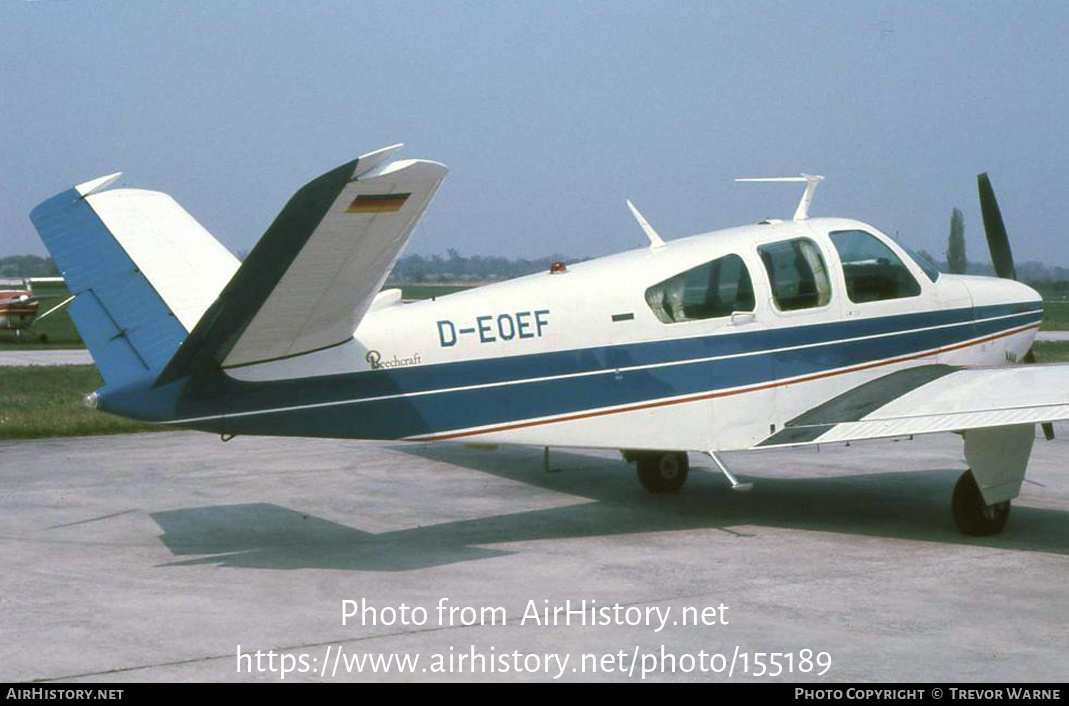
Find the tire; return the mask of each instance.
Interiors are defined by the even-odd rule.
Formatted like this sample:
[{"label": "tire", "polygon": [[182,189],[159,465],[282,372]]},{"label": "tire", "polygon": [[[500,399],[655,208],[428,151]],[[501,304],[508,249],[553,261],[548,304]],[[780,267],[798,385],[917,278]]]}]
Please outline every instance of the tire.
[{"label": "tire", "polygon": [[1008,501],[989,506],[985,502],[971,470],[964,472],[955,485],[952,500],[952,512],[955,524],[962,534],[973,536],[989,536],[997,534],[1002,531],[1008,520],[1010,512],[1010,502]]},{"label": "tire", "polygon": [[637,461],[637,472],[640,483],[649,493],[665,493],[678,491],[684,484],[687,478],[689,469],[689,461],[686,452],[655,452],[641,455]]}]

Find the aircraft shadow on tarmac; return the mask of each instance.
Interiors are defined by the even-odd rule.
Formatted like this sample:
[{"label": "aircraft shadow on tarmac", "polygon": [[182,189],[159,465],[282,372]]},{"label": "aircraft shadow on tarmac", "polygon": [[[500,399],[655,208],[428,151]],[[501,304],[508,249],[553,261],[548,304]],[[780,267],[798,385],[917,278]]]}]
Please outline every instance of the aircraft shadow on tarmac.
[{"label": "aircraft shadow on tarmac", "polygon": [[[794,479],[739,476],[756,484],[752,493],[732,493],[721,476],[693,468],[686,488],[678,494],[653,496],[639,488],[633,468],[613,459],[554,451],[553,466],[561,472],[545,473],[540,450],[508,448],[492,454],[455,445],[405,445],[395,450],[576,496],[576,505],[504,514],[374,534],[273,504],[250,504],[198,507],[151,513],[164,532],[160,539],[176,557],[197,557],[165,564],[169,566],[200,564],[262,569],[327,569],[369,571],[403,571],[512,554],[523,549],[494,549],[499,544],[683,530],[708,529],[728,532],[742,542],[760,534],[760,527],[783,528],[1069,555],[1069,512],[1015,505],[1008,528],[996,538],[972,538],[959,535],[949,516],[949,495],[960,470],[936,470]],[[724,544],[710,545],[710,552],[723,551]]]}]

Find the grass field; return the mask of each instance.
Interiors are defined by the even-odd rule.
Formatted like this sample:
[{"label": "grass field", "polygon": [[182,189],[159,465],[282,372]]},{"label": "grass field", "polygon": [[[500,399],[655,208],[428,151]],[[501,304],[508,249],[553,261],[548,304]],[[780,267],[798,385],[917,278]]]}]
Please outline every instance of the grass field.
[{"label": "grass field", "polygon": [[1042,363],[1065,362],[1069,362],[1069,342],[1041,342],[1034,343],[1033,350],[1038,362]]},{"label": "grass field", "polygon": [[1069,330],[1069,301],[1054,301],[1046,300],[1044,303],[1044,311],[1045,315],[1042,330],[1049,331],[1062,331]]},{"label": "grass field", "polygon": [[0,440],[60,436],[74,436],[121,433],[161,429],[160,427],[137,423],[87,408],[82,401],[85,395],[104,384],[95,366],[73,366],[12,367],[0,369]]}]

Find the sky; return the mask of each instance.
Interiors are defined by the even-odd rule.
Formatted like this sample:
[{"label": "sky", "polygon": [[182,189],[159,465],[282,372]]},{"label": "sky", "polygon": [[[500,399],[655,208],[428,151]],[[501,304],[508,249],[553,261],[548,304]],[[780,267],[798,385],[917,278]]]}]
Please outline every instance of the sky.
[{"label": "sky", "polygon": [[942,257],[953,206],[963,209],[970,260],[988,260],[976,194],[976,173],[990,172],[1017,258],[1069,266],[1069,243],[1063,223],[1069,186],[1069,2],[757,2],[610,1],[258,2],[0,0],[0,254],[45,253],[27,215],[38,202],[74,184],[121,169],[120,185],[166,191],[232,251],[250,250],[289,197],[305,182],[365,152],[404,141],[404,155],[448,164],[450,173],[406,251],[536,257],[554,254],[596,256],[641,246],[647,241],[624,205],[630,197],[665,239],[792,214],[801,192],[797,185],[735,184],[734,177],[823,174],[810,214],[858,218]]}]

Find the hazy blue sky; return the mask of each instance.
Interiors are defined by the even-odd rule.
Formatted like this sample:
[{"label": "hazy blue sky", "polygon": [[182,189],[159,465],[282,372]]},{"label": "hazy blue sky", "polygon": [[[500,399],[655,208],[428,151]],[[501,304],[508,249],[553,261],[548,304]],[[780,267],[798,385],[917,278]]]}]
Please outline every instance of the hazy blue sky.
[{"label": "hazy blue sky", "polygon": [[985,259],[974,175],[987,169],[992,175],[1018,259],[1069,265],[1065,224],[1069,186],[1069,2],[588,2],[108,2],[0,0],[0,253],[45,252],[26,215],[37,202],[74,183],[122,169],[124,185],[166,190],[232,250],[250,248],[291,194],[309,179],[363,152],[405,141],[405,156],[441,160],[452,169],[408,251],[524,255],[599,255],[640,245],[645,240],[623,203],[630,196],[666,239],[792,213],[799,193],[794,186],[736,185],[733,177],[824,173],[812,213],[859,218],[942,255],[952,206],[964,209],[971,259]]}]

